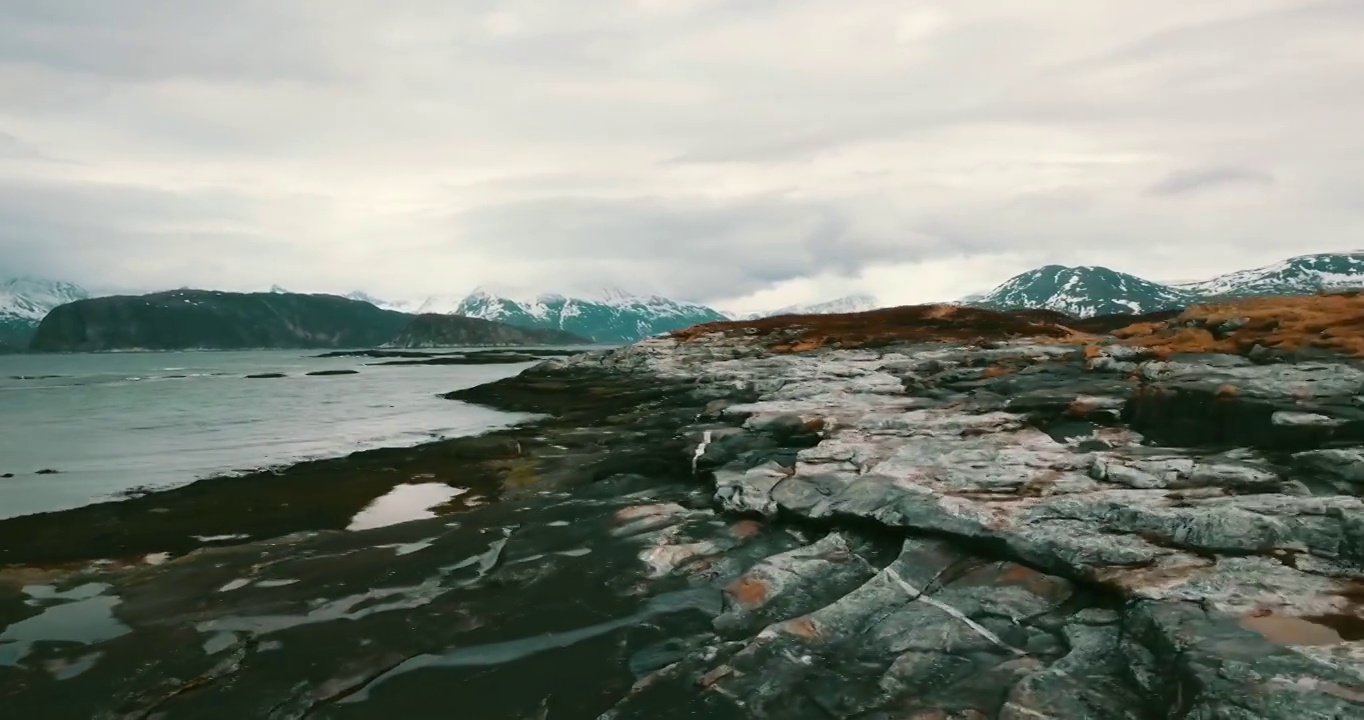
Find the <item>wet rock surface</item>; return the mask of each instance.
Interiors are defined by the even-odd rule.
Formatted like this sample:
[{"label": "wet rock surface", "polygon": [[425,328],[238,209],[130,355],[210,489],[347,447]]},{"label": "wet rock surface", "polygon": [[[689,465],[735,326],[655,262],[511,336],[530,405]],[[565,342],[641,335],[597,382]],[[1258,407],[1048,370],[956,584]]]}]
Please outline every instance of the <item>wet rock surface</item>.
[{"label": "wet rock surface", "polygon": [[[1346,359],[1263,363],[1224,353],[1155,356],[1145,349],[1071,340],[1049,331],[1043,337],[946,344],[898,340],[851,348],[821,340],[798,352],[772,352],[766,338],[696,333],[546,362],[515,378],[451,394],[455,398],[554,418],[487,437],[347,460],[469,489],[425,520],[350,532],[339,519],[369,499],[333,506],[325,528],[293,515],[235,545],[163,547],[176,532],[141,532],[129,521],[122,547],[149,556],[91,562],[96,542],[62,553],[60,539],[17,545],[0,574],[0,711],[50,717],[847,718],[851,719],[1364,718],[1364,458],[1360,432],[1364,371]],[[183,517],[269,482],[261,478],[137,502]],[[339,462],[297,470],[294,502],[368,477]],[[18,538],[17,525],[0,524],[0,538]]]}]

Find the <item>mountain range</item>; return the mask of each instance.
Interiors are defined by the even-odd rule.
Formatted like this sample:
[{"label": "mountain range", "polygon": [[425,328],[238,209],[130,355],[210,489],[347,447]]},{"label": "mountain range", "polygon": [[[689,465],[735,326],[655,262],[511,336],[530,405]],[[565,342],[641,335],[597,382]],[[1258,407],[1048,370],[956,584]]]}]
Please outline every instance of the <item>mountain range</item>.
[{"label": "mountain range", "polygon": [[34,351],[71,352],[134,350],[300,348],[370,348],[385,345],[404,347],[582,344],[586,339],[559,331],[518,327],[478,319],[441,315],[412,315],[379,308],[374,305],[334,295],[279,292],[241,293],[201,290],[175,290],[144,295],[86,298],[57,306],[44,317],[28,346]]},{"label": "mountain range", "polygon": [[785,315],[838,314],[862,312],[883,307],[877,298],[871,295],[855,294],[819,303],[787,306],[773,310],[743,314],[735,313],[725,313],[726,317],[735,320],[748,320]]},{"label": "mountain range", "polygon": [[[1047,265],[1015,276],[988,293],[961,298],[957,303],[1001,309],[1046,308],[1081,317],[1111,314],[1137,314],[1178,307],[1226,296],[1308,294],[1328,290],[1364,286],[1364,252],[1305,254],[1269,266],[1234,272],[1205,280],[1160,283],[1100,266]],[[790,306],[760,313],[724,313],[703,305],[609,289],[578,296],[548,293],[528,298],[515,298],[480,289],[463,296],[433,296],[419,300],[387,301],[357,290],[344,299],[406,316],[425,315],[463,316],[527,329],[563,332],[599,343],[625,343],[699,323],[727,319],[749,319],[788,314],[819,314],[857,312],[881,306],[875,297],[852,295],[821,303]],[[91,297],[94,293],[70,283],[27,276],[0,281],[0,351],[26,349],[41,320],[55,308]],[[298,296],[276,285],[261,295]],[[459,335],[463,330],[445,330]]]},{"label": "mountain range", "polygon": [[1049,265],[1017,275],[987,294],[962,301],[967,304],[1000,309],[1038,308],[1055,310],[1079,317],[1113,314],[1141,314],[1234,296],[1312,294],[1326,291],[1364,287],[1364,252],[1301,255],[1263,267],[1233,272],[1205,280],[1163,284],[1103,267]]},{"label": "mountain range", "polygon": [[554,329],[589,337],[600,343],[626,343],[695,324],[726,319],[717,311],[698,304],[677,301],[658,296],[638,296],[614,289],[606,289],[586,297],[570,297],[560,294],[544,294],[528,299],[515,299],[492,294],[482,289],[476,289],[453,308],[450,314],[495,321],[517,326]]}]

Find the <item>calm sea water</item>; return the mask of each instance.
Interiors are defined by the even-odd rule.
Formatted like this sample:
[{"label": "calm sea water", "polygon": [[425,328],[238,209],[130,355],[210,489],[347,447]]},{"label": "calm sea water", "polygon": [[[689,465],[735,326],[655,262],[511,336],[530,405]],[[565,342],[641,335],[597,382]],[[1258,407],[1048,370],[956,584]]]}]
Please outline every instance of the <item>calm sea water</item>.
[{"label": "calm sea water", "polygon": [[[436,366],[367,366],[368,358],[316,359],[311,351],[249,351],[0,356],[0,474],[13,473],[15,478],[0,478],[0,518],[75,507],[109,499],[135,487],[163,488],[222,473],[254,469],[379,447],[410,445],[446,437],[475,434],[523,421],[529,416],[499,412],[440,398],[437,394],[514,375],[530,365]],[[306,371],[356,369],[359,375],[308,377]],[[245,379],[245,375],[272,372],[287,373],[283,379]],[[41,469],[56,469],[57,474],[34,474]]]}]

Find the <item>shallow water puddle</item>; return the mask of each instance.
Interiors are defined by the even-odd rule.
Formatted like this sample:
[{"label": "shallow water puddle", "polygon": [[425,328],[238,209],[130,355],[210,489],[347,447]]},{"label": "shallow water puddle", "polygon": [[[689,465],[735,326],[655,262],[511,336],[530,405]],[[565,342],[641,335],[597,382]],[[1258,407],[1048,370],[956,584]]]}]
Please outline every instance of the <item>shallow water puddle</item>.
[{"label": "shallow water puddle", "polygon": [[[30,586],[23,589],[31,598],[28,604],[45,607],[42,613],[9,626],[0,633],[0,666],[12,666],[22,662],[37,642],[58,641],[91,644],[114,639],[129,633],[131,629],[116,619],[112,611],[121,601],[120,597],[101,595],[109,586],[101,584],[88,584],[60,593],[50,586]],[[50,600],[65,601],[52,604],[45,602]]]},{"label": "shallow water puddle", "polygon": [[93,668],[103,654],[102,652],[95,652],[70,661],[58,659],[45,663],[44,667],[59,681],[75,678]]},{"label": "shallow water puddle", "polygon": [[296,579],[278,579],[276,580],[263,580],[255,583],[256,587],[269,589],[270,588],[284,587],[300,582]]},{"label": "shallow water puddle", "polygon": [[437,538],[433,537],[409,543],[403,543],[379,545],[375,546],[376,549],[390,549],[394,550],[395,555],[400,556],[408,555],[423,550],[432,546]]},{"label": "shallow water puddle", "polygon": [[237,533],[239,534],[231,534],[204,536],[193,536],[195,540],[206,543],[223,542],[245,539],[249,539],[250,535]]},{"label": "shallow water puddle", "polygon": [[469,557],[459,563],[440,568],[442,573],[449,573],[477,565],[477,577],[466,581],[462,585],[470,585],[483,579],[501,560],[502,555],[513,533],[517,528],[513,526],[502,528],[503,537],[489,544],[489,549],[483,553]]},{"label": "shallow water puddle", "polygon": [[229,616],[198,623],[195,629],[207,634],[246,632],[256,635],[264,635],[302,625],[330,622],[341,620],[356,620],[378,613],[422,607],[447,591],[437,577],[428,580],[419,585],[393,588],[378,588],[362,593],[324,602],[305,614],[288,615]]},{"label": "shallow water puddle", "polygon": [[504,664],[543,652],[564,648],[631,626],[661,615],[693,610],[712,615],[720,613],[722,600],[718,590],[698,589],[681,591],[651,598],[644,608],[629,616],[581,628],[495,643],[459,648],[442,655],[425,654],[411,658],[379,676],[350,695],[340,699],[339,703],[354,703],[366,700],[373,689],[399,675],[423,668],[450,667],[471,667]]},{"label": "shallow water puddle", "polygon": [[347,529],[352,531],[372,529],[417,520],[432,518],[436,516],[432,509],[469,491],[465,488],[458,488],[441,483],[399,484],[386,494],[376,499],[353,517]]},{"label": "shallow water puddle", "polygon": [[213,655],[226,650],[236,645],[239,639],[236,633],[230,632],[219,632],[211,636],[203,643],[203,650],[206,655]]}]

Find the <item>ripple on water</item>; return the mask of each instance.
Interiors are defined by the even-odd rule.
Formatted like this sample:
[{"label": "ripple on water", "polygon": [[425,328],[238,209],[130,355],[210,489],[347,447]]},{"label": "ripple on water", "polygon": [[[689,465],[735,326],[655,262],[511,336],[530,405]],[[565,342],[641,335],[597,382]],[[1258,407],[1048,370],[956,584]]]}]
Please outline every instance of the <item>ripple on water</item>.
[{"label": "ripple on water", "polygon": [[383,527],[416,520],[432,518],[436,516],[432,509],[469,491],[465,488],[454,487],[441,483],[400,484],[386,494],[376,499],[353,517],[347,529],[354,531]]}]

